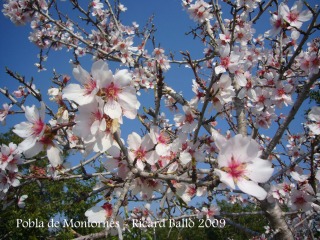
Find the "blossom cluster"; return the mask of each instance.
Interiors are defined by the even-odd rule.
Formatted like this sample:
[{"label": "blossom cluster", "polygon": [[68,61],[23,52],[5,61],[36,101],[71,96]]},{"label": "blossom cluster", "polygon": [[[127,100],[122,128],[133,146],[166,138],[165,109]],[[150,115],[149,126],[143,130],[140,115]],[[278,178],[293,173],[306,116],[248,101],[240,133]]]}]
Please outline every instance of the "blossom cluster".
[{"label": "blossom cluster", "polygon": [[3,199],[8,191],[10,187],[16,187],[20,185],[20,181],[18,175],[18,165],[23,164],[24,160],[21,156],[21,154],[16,144],[10,143],[9,144],[9,145],[2,144],[0,148],[0,199]]},{"label": "blossom cluster", "polygon": [[[60,16],[59,21],[52,18],[45,0],[31,1],[9,1],[4,7],[3,13],[18,25],[31,21],[32,33],[28,39],[42,49],[65,49],[74,53],[72,76],[80,83],[72,83],[69,76],[56,76],[53,82],[58,86],[49,89],[50,99],[58,105],[58,111],[54,115],[42,100],[40,110],[34,106],[21,106],[28,121],[15,125],[13,132],[24,139],[19,145],[2,145],[0,163],[0,190],[5,194],[10,186],[17,186],[18,180],[9,176],[17,173],[16,165],[22,163],[22,158],[30,158],[45,150],[52,170],[51,178],[63,177],[81,167],[85,177],[89,176],[84,170],[87,164],[94,161],[93,166],[104,171],[97,174],[99,181],[93,191],[102,192],[105,200],[85,212],[89,221],[106,221],[117,218],[120,223],[119,209],[128,200],[157,201],[162,211],[167,207],[169,216],[172,210],[188,209],[196,200],[208,198],[207,202],[193,208],[189,213],[199,218],[212,218],[221,212],[212,193],[233,203],[257,202],[265,200],[271,205],[279,204],[292,210],[307,213],[318,212],[317,195],[320,178],[318,146],[320,130],[320,107],[314,106],[306,115],[307,122],[303,124],[305,133],[300,133],[288,127],[311,89],[317,89],[320,68],[319,39],[314,39],[305,44],[305,37],[313,34],[317,27],[303,25],[317,15],[309,9],[304,10],[305,3],[297,0],[291,8],[284,2],[274,7],[270,20],[271,29],[264,34],[256,33],[255,24],[256,18],[251,19],[253,13],[264,10],[262,0],[244,0],[225,1],[223,6],[231,6],[233,17],[229,19],[222,19],[222,7],[213,1],[195,0],[183,0],[182,5],[198,26],[190,32],[204,44],[203,58],[192,60],[189,52],[182,52],[183,60],[178,62],[173,54],[167,54],[164,48],[153,45],[149,48],[147,41],[152,40],[153,29],[145,30],[142,35],[136,22],[125,27],[117,17],[128,9],[120,3],[114,10],[98,0],[90,1],[85,17],[94,29],[87,32],[69,18]],[[168,71],[175,69],[174,64],[185,65],[193,72],[191,97],[173,89],[165,78]],[[84,157],[97,153],[93,159],[72,168],[63,165],[62,153],[68,153],[73,150],[80,150]],[[131,211],[130,220],[137,219],[151,224],[155,219],[148,203],[144,208],[135,208]],[[23,103],[29,95],[38,97],[35,86],[24,84],[11,95]],[[143,131],[134,130],[124,137],[120,134],[127,120],[139,120],[143,127]],[[94,56],[90,73],[84,69],[84,62],[79,62],[86,54]],[[154,109],[141,97],[143,90],[154,94]],[[12,105],[4,104],[0,116],[1,123],[12,111]],[[115,61],[122,67],[118,70],[112,71],[110,61]],[[52,118],[45,123],[46,108]],[[84,12],[83,8],[72,1],[74,8]],[[300,219],[296,216],[289,219],[294,222]],[[140,101],[147,106],[142,111]],[[38,68],[43,69],[41,58]],[[226,121],[226,127],[219,123]],[[276,134],[268,134],[276,129]],[[120,233],[121,224],[116,231]],[[123,203],[116,205],[117,200]]]}]

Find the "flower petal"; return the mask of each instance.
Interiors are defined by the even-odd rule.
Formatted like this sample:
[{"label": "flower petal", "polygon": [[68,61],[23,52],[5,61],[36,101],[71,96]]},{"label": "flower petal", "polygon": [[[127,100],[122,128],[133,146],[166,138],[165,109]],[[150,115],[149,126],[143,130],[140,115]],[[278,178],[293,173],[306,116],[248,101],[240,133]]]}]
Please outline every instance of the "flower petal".
[{"label": "flower petal", "polygon": [[262,200],[266,198],[267,194],[267,192],[261,187],[256,183],[252,181],[249,181],[243,178],[237,181],[237,185],[241,191],[255,197],[260,200]]},{"label": "flower petal", "polygon": [[228,186],[232,189],[235,189],[235,184],[233,178],[227,173],[218,169],[216,169],[215,168],[214,173],[221,179],[219,180]]}]

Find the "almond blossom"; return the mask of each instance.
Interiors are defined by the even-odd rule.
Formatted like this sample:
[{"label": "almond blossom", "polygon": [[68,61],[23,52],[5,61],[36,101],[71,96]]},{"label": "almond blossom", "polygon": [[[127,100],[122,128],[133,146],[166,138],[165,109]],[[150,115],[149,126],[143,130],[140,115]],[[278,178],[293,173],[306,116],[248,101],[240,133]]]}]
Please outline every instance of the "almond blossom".
[{"label": "almond blossom", "polygon": [[307,211],[311,209],[312,208],[311,205],[314,200],[314,198],[310,195],[304,191],[293,189],[292,193],[291,194],[291,198],[289,204],[290,208],[293,210],[297,210],[302,209],[303,211]]},{"label": "almond blossom", "polygon": [[260,146],[255,141],[249,137],[245,137],[239,134],[227,140],[222,137],[216,137],[216,144],[219,150],[218,163],[219,169],[215,169],[214,171],[219,177],[222,182],[232,189],[235,189],[237,184],[240,190],[261,200],[266,198],[267,192],[257,184],[266,182],[271,177],[273,170],[271,162],[258,158],[261,154]]},{"label": "almond blossom", "polygon": [[135,162],[137,166],[140,170],[144,170],[145,164],[145,163],[149,163],[150,165],[154,165],[158,159],[158,157],[154,150],[153,152],[154,145],[151,138],[150,138],[149,134],[145,135],[142,139],[137,133],[133,132],[128,136],[128,140],[127,140],[129,148],[129,157],[130,161]]},{"label": "almond blossom", "polygon": [[211,9],[211,5],[202,0],[198,0],[194,3],[196,4],[191,4],[188,9],[188,11],[192,19],[196,20],[194,21],[204,22],[206,18],[207,19],[211,19],[213,17],[210,11]]},{"label": "almond blossom", "polygon": [[171,139],[169,134],[167,131],[159,129],[159,128],[154,126],[150,128],[150,136],[154,144],[156,144],[155,151],[156,149],[156,153],[160,156],[166,156],[170,155],[170,151],[171,143],[170,145]]},{"label": "almond blossom", "polygon": [[189,133],[194,132],[198,124],[196,118],[197,120],[197,117],[194,112],[193,112],[191,107],[187,106],[183,106],[183,108],[184,114],[179,113],[174,116],[174,121],[176,122],[176,126],[182,129],[180,130],[185,133]]},{"label": "almond blossom", "polygon": [[41,101],[41,107],[40,112],[35,106],[29,107],[27,106],[25,110],[25,115],[29,122],[23,122],[14,126],[13,132],[25,139],[19,144],[18,148],[27,158],[32,157],[44,150],[46,150],[48,159],[53,167],[56,167],[62,163],[59,147],[57,145],[53,140],[55,136],[51,131],[50,127],[46,125],[44,121],[45,113],[45,104]]},{"label": "almond blossom", "polygon": [[207,219],[214,219],[215,216],[220,214],[220,208],[217,206],[212,205],[208,208],[209,207],[202,207],[201,211],[202,215],[205,215]]},{"label": "almond blossom", "polygon": [[5,120],[7,116],[9,113],[10,109],[12,106],[13,105],[9,105],[6,103],[3,104],[3,109],[0,110],[0,123],[3,125],[5,125],[6,120],[5,122]]},{"label": "almond blossom", "polygon": [[[132,85],[131,87],[131,76],[126,69],[117,71],[115,75],[109,75],[108,77],[100,78],[98,82],[98,85],[100,89],[99,95],[105,100],[104,112],[112,118],[112,119],[119,118],[123,115],[130,119],[134,119],[137,114],[137,110],[141,104],[137,101],[136,91]],[[103,74],[107,74],[108,67],[106,63],[102,63],[100,60],[99,63],[104,70]]]},{"label": "almond blossom", "polygon": [[73,74],[76,79],[80,82],[82,86],[78,84],[70,84],[66,86],[63,90],[62,94],[63,98],[74,101],[80,105],[81,105],[92,102],[94,99],[98,91],[97,84],[97,78],[100,77],[100,73],[99,68],[96,63],[94,63],[91,70],[92,74],[92,76],[78,64],[73,70]]},{"label": "almond blossom", "polygon": [[281,16],[277,13],[273,13],[271,16],[270,21],[271,26],[273,27],[272,29],[267,31],[265,34],[266,37],[271,36],[271,37],[276,35],[279,34],[282,29],[283,25],[283,20]]},{"label": "almond blossom", "polygon": [[227,69],[232,73],[234,73],[238,68],[240,62],[241,64],[240,58],[240,54],[235,52],[236,51],[231,51],[229,43],[219,49],[220,57],[220,63],[219,65],[215,67],[215,73],[218,74],[223,73],[227,71]]},{"label": "almond blossom", "polygon": [[294,27],[299,28],[302,26],[302,23],[308,21],[312,17],[312,13],[308,10],[303,10],[302,12],[303,2],[301,1],[296,1],[292,7],[291,10],[285,3],[281,3],[279,7],[279,12],[280,16],[282,16],[285,21],[290,24],[290,26]]},{"label": "almond blossom", "polygon": [[14,126],[13,132],[24,139],[24,141],[19,144],[19,148],[23,151],[25,151],[33,147],[36,143],[36,141],[40,139],[43,135],[46,128],[46,125],[44,121],[45,113],[45,105],[42,101],[41,103],[41,107],[40,112],[34,105],[31,107],[27,106],[25,109],[25,115],[27,119],[30,122],[23,122]]},{"label": "almond blossom", "polygon": [[0,148],[0,169],[5,170],[7,170],[11,172],[18,172],[18,167],[16,166],[23,163],[23,159],[21,158],[21,154],[18,149],[16,144],[12,143],[9,143],[9,145],[2,144]]},{"label": "almond blossom", "polygon": [[104,103],[102,99],[98,98],[92,102],[88,104],[79,106],[79,113],[76,117],[75,120],[76,125],[74,126],[73,131],[77,136],[81,137],[86,145],[90,148],[90,145],[95,152],[104,152],[110,148],[113,144],[113,135],[119,128],[119,122],[117,119],[113,119],[104,113]]},{"label": "almond blossom", "polygon": [[92,102],[96,98],[101,98],[104,102],[104,113],[113,119],[119,119],[120,123],[122,120],[122,114],[128,118],[133,119],[137,116],[137,110],[141,104],[137,101],[136,91],[131,84],[132,78],[127,69],[119,70],[113,75],[111,70],[109,68],[107,63],[102,60],[99,60],[93,63],[91,71],[91,75],[79,65],[73,70],[73,74],[78,81],[82,83],[83,87],[77,84],[69,84],[63,91],[63,98],[74,101],[80,105]]},{"label": "almond blossom", "polygon": [[307,124],[307,125],[314,134],[319,135],[320,133],[320,107],[316,106],[314,106],[308,114],[308,119],[312,121],[312,122]]}]

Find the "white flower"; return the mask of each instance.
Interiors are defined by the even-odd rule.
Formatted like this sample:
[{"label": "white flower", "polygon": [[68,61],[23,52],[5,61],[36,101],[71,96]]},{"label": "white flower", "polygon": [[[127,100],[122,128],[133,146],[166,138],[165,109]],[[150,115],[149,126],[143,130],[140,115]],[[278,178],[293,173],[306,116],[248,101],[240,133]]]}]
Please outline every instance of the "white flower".
[{"label": "white flower", "polygon": [[23,122],[14,126],[13,132],[17,134],[19,136],[26,139],[21,143],[19,144],[19,148],[23,151],[24,151],[33,147],[38,139],[42,136],[45,130],[46,126],[44,122],[45,112],[45,106],[43,102],[41,102],[41,107],[40,112],[34,105],[31,107],[27,106],[25,110],[25,115],[27,119],[30,122]]},{"label": "white flower", "polygon": [[227,140],[222,137],[215,137],[216,144],[219,150],[218,163],[219,169],[214,169],[215,173],[219,176],[221,181],[234,190],[238,186],[240,190],[261,200],[265,199],[268,193],[256,183],[263,183],[269,180],[273,172],[271,162],[258,158],[261,154],[260,147],[256,142],[249,137],[245,137],[239,134],[234,137]]},{"label": "white flower", "polygon": [[119,124],[117,119],[112,119],[104,113],[104,104],[102,100],[98,98],[94,101],[90,103],[85,105],[79,106],[79,114],[77,115],[75,120],[76,124],[73,131],[76,135],[82,138],[85,144],[92,145],[94,152],[104,152],[110,148],[113,144],[113,134],[119,129]]},{"label": "white flower", "polygon": [[23,122],[14,126],[13,132],[19,136],[25,139],[20,143],[18,147],[19,151],[23,152],[26,157],[32,157],[38,154],[44,149],[46,149],[48,158],[51,164],[55,167],[62,163],[62,160],[60,154],[60,150],[57,145],[53,142],[54,136],[49,127],[48,128],[44,121],[45,113],[45,104],[41,101],[41,107],[40,112],[34,105],[31,107],[26,107],[25,111],[25,115],[29,122]]},{"label": "white flower", "polygon": [[320,107],[314,106],[308,114],[308,119],[314,122],[315,123],[311,123],[307,124],[307,125],[314,134],[319,135],[320,133]]},{"label": "white flower", "polygon": [[137,99],[135,88],[131,85],[132,77],[126,69],[120,70],[113,75],[107,64],[103,60],[99,60],[92,64],[91,75],[80,66],[78,66],[72,71],[75,78],[82,83],[83,87],[77,84],[69,84],[63,91],[63,98],[74,101],[80,105],[91,103],[96,98],[102,99],[104,102],[104,113],[113,119],[119,119],[121,123],[122,115],[133,120],[137,114],[137,109],[141,106]]},{"label": "white flower", "polygon": [[280,4],[279,9],[279,15],[283,17],[284,20],[290,24],[290,26],[296,27],[299,28],[302,26],[302,23],[307,21],[312,17],[312,13],[308,10],[306,10],[302,11],[303,3],[302,1],[297,1],[290,10],[286,4],[282,3]]},{"label": "white flower", "polygon": [[129,148],[129,158],[131,162],[132,162],[136,161],[136,165],[140,170],[144,170],[145,164],[145,162],[149,163],[150,165],[154,165],[158,157],[152,149],[154,148],[154,145],[149,135],[150,134],[145,135],[142,139],[137,133],[133,132],[128,137],[127,144],[128,142]]},{"label": "white flower", "polygon": [[293,189],[291,194],[291,198],[289,204],[292,210],[297,210],[302,209],[304,212],[309,210],[312,209],[311,204],[314,199],[312,196],[303,191]]},{"label": "white flower", "polygon": [[99,206],[95,206],[89,209],[85,212],[85,216],[88,218],[88,222],[103,223],[105,223],[106,219],[112,216],[113,209],[112,208],[112,204],[108,203],[103,204],[105,205]]},{"label": "white flower", "polygon": [[100,89],[100,94],[102,98],[105,102],[104,112],[112,118],[121,118],[122,114],[128,118],[133,119],[137,116],[137,109],[141,106],[137,99],[136,92],[134,88],[131,84],[132,77],[126,69],[117,71],[114,76],[108,68],[108,65],[100,60],[95,64],[99,67],[100,74],[106,76],[98,78],[98,85]]},{"label": "white flower", "polygon": [[203,21],[204,23],[205,19],[210,19],[213,17],[211,13],[210,14],[211,6],[211,5],[202,0],[198,0],[194,3],[196,4],[191,4],[187,11],[188,11],[192,19],[193,19],[202,23]]},{"label": "white flower", "polygon": [[94,100],[95,96],[98,91],[97,84],[97,78],[101,76],[99,70],[97,70],[96,63],[94,63],[91,70],[92,74],[92,76],[85,70],[79,65],[74,68],[73,70],[73,74],[76,79],[81,83],[83,87],[82,87],[78,84],[70,84],[63,89],[63,98],[65,98],[69,100],[71,100],[81,105],[92,102]]},{"label": "white flower", "polygon": [[214,219],[214,215],[215,216],[220,214],[220,208],[217,206],[211,205],[210,208],[204,207],[203,207],[201,211],[203,215],[205,215],[207,219]]},{"label": "white flower", "polygon": [[4,110],[0,109],[0,121],[2,125],[5,125],[5,120],[7,116],[9,113],[9,111],[12,106],[11,104],[9,105],[6,103],[4,103],[3,105],[3,109]]}]

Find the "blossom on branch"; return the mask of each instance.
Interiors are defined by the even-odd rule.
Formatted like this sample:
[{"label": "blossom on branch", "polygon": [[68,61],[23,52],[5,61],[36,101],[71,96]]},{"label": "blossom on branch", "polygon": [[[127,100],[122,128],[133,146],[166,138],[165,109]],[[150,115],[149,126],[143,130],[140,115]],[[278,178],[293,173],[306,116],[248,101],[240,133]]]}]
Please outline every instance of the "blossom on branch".
[{"label": "blossom on branch", "polygon": [[313,123],[308,123],[307,125],[314,134],[319,135],[320,133],[320,107],[314,106],[308,114],[308,120],[309,118],[312,122]]},{"label": "blossom on branch", "polygon": [[46,150],[48,159],[53,167],[56,167],[62,163],[59,147],[57,145],[53,140],[55,136],[51,131],[50,127],[46,125],[44,121],[45,113],[45,104],[41,101],[41,107],[40,112],[34,105],[31,107],[26,106],[25,115],[29,122],[23,122],[14,126],[13,132],[24,139],[18,146],[19,150],[27,157],[32,157],[44,150]]},{"label": "blossom on branch", "polygon": [[128,118],[133,119],[137,116],[137,109],[141,106],[137,99],[135,88],[132,85],[132,76],[126,69],[120,70],[113,75],[107,64],[103,60],[99,60],[93,63],[91,71],[91,75],[79,65],[73,70],[73,74],[78,81],[82,83],[82,87],[77,84],[69,84],[63,91],[63,98],[74,101],[80,105],[93,102],[95,98],[102,99],[104,102],[104,113],[113,119],[118,119],[122,123],[122,114]]},{"label": "blossom on branch", "polygon": [[214,171],[219,177],[222,182],[232,189],[235,189],[237,184],[240,190],[261,200],[266,198],[267,193],[263,188],[258,185],[258,183],[263,183],[269,180],[273,172],[271,162],[259,158],[261,152],[259,144],[249,137],[245,137],[239,134],[234,137],[227,140],[222,137],[215,137],[216,144],[219,150],[218,163],[219,169],[215,169]]}]

